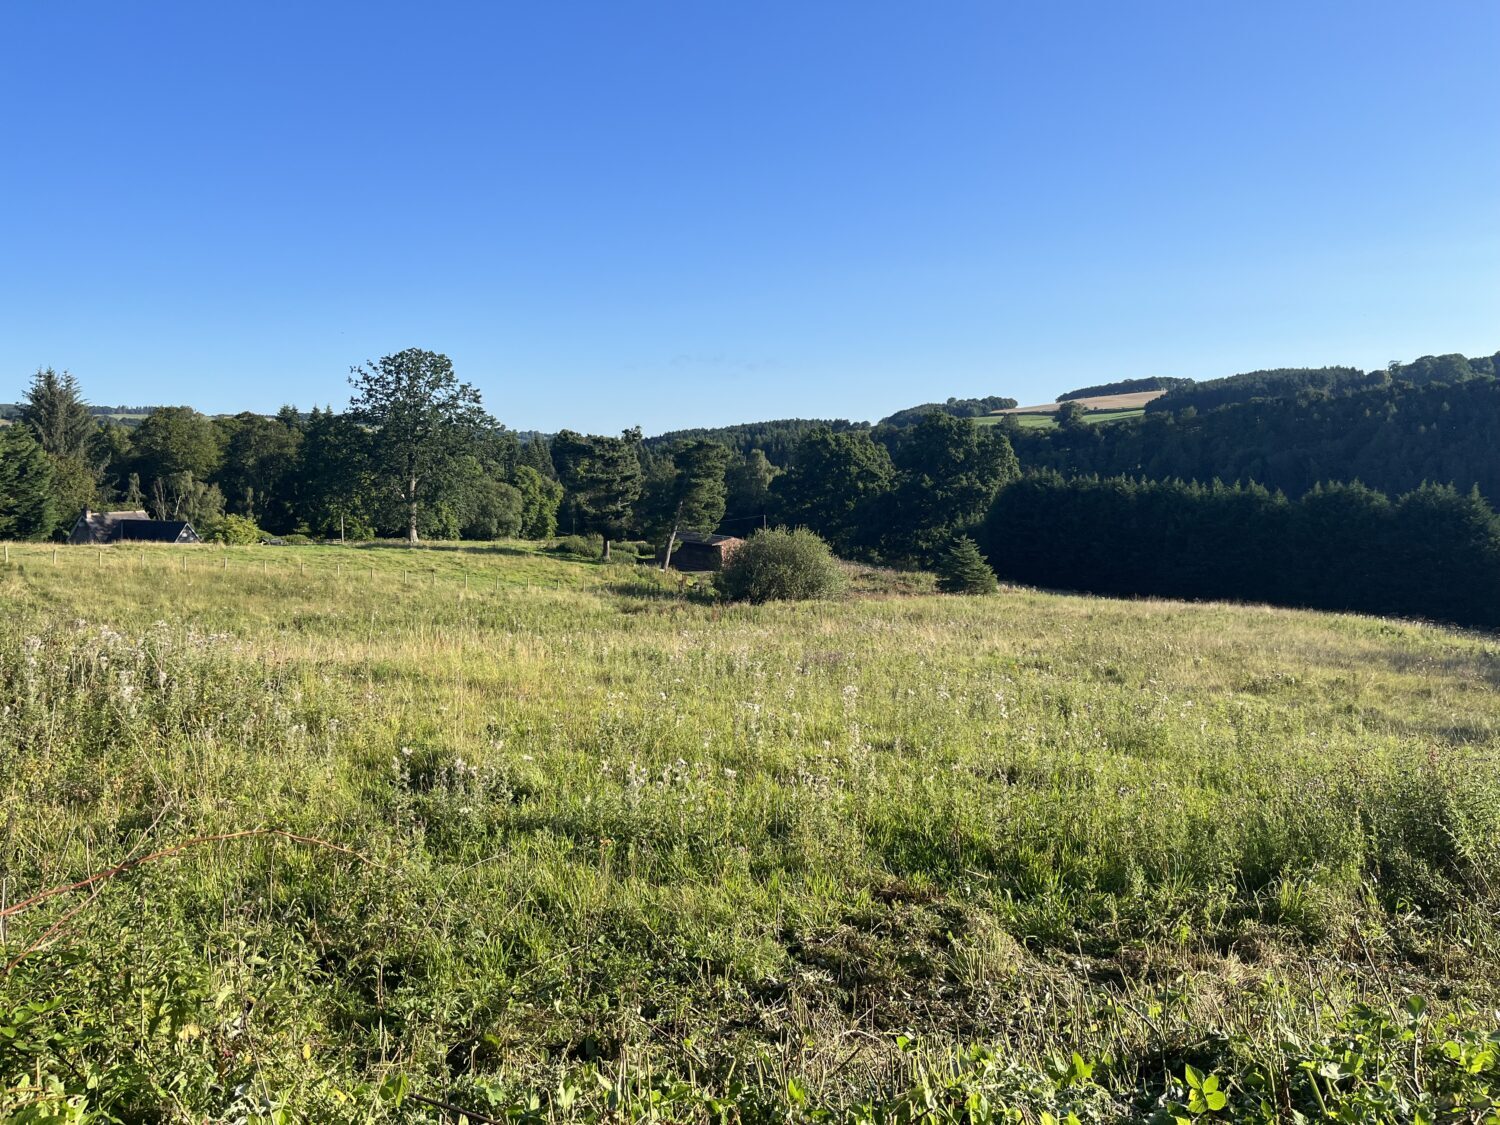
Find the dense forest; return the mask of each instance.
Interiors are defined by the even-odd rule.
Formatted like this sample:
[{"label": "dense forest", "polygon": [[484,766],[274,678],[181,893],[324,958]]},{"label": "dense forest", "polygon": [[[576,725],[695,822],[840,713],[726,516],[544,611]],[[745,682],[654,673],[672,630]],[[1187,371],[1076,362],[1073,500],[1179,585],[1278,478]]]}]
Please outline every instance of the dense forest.
[{"label": "dense forest", "polygon": [[904,409],[882,419],[879,425],[903,428],[915,425],[928,414],[935,412],[957,417],[980,417],[1016,407],[1019,403],[1014,397],[988,396],[980,398],[959,399],[951,397],[942,403],[929,403]]},{"label": "dense forest", "polygon": [[1391,363],[1385,369],[1367,372],[1353,367],[1298,368],[1262,370],[1207,381],[1177,380],[1167,393],[1150,404],[1149,411],[1179,413],[1190,408],[1201,412],[1226,405],[1265,399],[1295,399],[1303,396],[1348,394],[1400,383],[1422,386],[1432,383],[1456,384],[1470,379],[1500,375],[1500,356],[1468,358],[1458,354],[1422,357],[1407,364]]},{"label": "dense forest", "polygon": [[743,455],[758,449],[776,464],[783,465],[789,462],[798,443],[807,433],[818,428],[827,428],[836,432],[867,428],[867,423],[846,420],[800,419],[782,419],[762,422],[738,424],[724,427],[688,429],[668,432],[644,439],[646,447],[653,449],[666,447],[681,441],[706,440],[721,444]]},{"label": "dense forest", "polygon": [[1262,487],[1106,478],[1066,479],[1052,472],[1029,475],[1001,492],[977,538],[998,572],[1021,583],[1113,595],[1142,595],[1259,602],[1334,610],[1408,615],[1490,627],[1500,626],[1500,522],[1478,493],[1461,493],[1449,486],[1425,485],[1394,500],[1358,484],[1317,486],[1294,502]]},{"label": "dense forest", "polygon": [[[1105,425],[1011,432],[1011,438],[1025,468],[1055,470],[1065,474],[1129,475],[1155,479],[1251,481],[1298,496],[1320,482],[1357,480],[1393,495],[1409,491],[1426,482],[1450,483],[1465,491],[1475,486],[1492,501],[1500,496],[1500,380],[1482,371],[1489,359],[1469,362],[1472,374],[1452,383],[1389,378],[1387,371],[1377,383],[1355,386],[1352,378],[1331,392],[1322,378],[1300,383],[1295,394],[1256,397],[1203,411],[1190,404],[1175,411],[1149,409],[1145,417]],[[1172,391],[1151,405],[1171,402],[1180,392]],[[1281,385],[1257,380],[1247,386]]]},{"label": "dense forest", "polygon": [[267,535],[338,539],[592,536],[604,554],[619,539],[663,545],[690,531],[742,534],[770,524],[808,527],[846,558],[899,567],[936,567],[974,537],[1000,576],[1025,583],[1106,593],[1220,598],[1419,615],[1484,626],[1500,625],[1500,527],[1488,501],[1500,495],[1500,391],[1493,358],[1431,357],[1371,374],[1348,368],[1262,372],[1168,389],[1178,407],[1096,426],[1068,418],[1050,430],[977,423],[966,411],[993,400],[955,400],[877,424],[793,419],[659,435],[518,434],[496,421],[442,355],[412,349],[353,370],[350,409],[209,418],[187,407],[160,407],[127,424],[95,413],[71,375],[38,371],[12,424],[0,429],[0,538],[64,537],[83,507],[145,508],[158,518],[189,519],[204,537],[246,543]]}]

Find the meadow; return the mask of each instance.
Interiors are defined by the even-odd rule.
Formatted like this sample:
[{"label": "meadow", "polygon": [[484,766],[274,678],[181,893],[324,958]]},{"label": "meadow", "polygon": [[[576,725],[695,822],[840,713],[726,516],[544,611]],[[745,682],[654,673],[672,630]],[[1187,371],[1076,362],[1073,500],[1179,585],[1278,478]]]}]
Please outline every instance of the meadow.
[{"label": "meadow", "polygon": [[508,543],[457,547],[60,548],[12,544],[0,571],[0,1118],[16,1121],[733,1121],[1494,1120],[1500,1083],[1500,639],[1421,624],[1246,606],[1096,599],[1014,590],[983,598],[934,595],[927,580],[861,571],[847,600],[748,607],[720,604],[702,587],[621,559],[609,564]]},{"label": "meadow", "polygon": [[[1033,412],[1027,413],[1013,412],[1008,414],[1004,413],[977,417],[975,422],[981,425],[995,425],[1007,418],[1012,418],[1019,427],[1025,429],[1054,429],[1057,425],[1052,413]],[[1119,410],[1094,410],[1082,416],[1082,421],[1086,424],[1098,424],[1141,417],[1146,413],[1143,408]]]}]

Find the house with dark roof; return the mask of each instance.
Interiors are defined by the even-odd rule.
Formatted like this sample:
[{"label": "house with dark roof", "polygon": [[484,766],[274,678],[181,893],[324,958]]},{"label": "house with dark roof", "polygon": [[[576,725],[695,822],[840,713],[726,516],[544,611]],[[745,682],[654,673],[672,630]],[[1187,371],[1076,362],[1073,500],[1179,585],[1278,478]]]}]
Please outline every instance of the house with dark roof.
[{"label": "house with dark roof", "polygon": [[68,540],[70,544],[100,545],[127,542],[149,542],[179,544],[195,544],[202,541],[189,522],[177,520],[166,521],[153,519],[144,510],[94,512],[86,508],[75,523]]},{"label": "house with dark roof", "polygon": [[[672,568],[684,571],[702,571],[719,570],[733,553],[744,542],[740,538],[726,535],[685,532],[679,535],[673,551],[670,564]],[[656,562],[661,565],[665,558],[665,546],[656,553]]]}]

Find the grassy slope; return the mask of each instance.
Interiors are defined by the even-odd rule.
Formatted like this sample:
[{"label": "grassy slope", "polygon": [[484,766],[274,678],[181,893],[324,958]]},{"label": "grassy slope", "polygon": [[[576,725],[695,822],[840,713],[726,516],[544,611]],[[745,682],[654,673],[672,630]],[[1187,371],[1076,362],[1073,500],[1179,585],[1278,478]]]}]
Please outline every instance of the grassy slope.
[{"label": "grassy slope", "polygon": [[[1417,625],[1267,609],[1124,602],[1012,592],[996,598],[871,598],[842,604],[727,608],[682,599],[653,573],[495,549],[132,549],[126,552],[13,547],[0,592],[10,610],[0,632],[0,861],[11,899],[186,837],[270,825],[337,841],[373,861],[264,839],[211,845],[116,879],[0,984],[0,1012],[32,997],[59,997],[64,1007],[40,1020],[63,1037],[0,1060],[17,1072],[105,1072],[116,1109],[152,1104],[185,1121],[269,1095],[324,1121],[342,1114],[336,1094],[399,1072],[429,1096],[495,1105],[593,1066],[621,1083],[650,1072],[720,1093],[747,1081],[742,1104],[785,1095],[791,1077],[816,1100],[839,1104],[912,1079],[898,1031],[941,1053],[950,1042],[991,1041],[1024,1068],[1073,1049],[1101,1063],[1100,1116],[1149,1100],[1186,1061],[1229,1068],[1362,999],[1386,1006],[1414,990],[1445,1006],[1498,1001],[1500,650],[1495,641]],[[68,895],[10,919],[6,961],[42,937],[81,897]]]},{"label": "grassy slope", "polygon": [[[973,419],[980,425],[995,425],[1007,418],[1012,418],[1021,428],[1048,429],[1056,428],[1057,423],[1051,414],[1041,413],[1017,413],[1009,415],[1000,414],[983,416]],[[1131,409],[1133,410],[1099,411],[1083,415],[1082,420],[1087,424],[1097,424],[1144,416],[1144,409]]]}]

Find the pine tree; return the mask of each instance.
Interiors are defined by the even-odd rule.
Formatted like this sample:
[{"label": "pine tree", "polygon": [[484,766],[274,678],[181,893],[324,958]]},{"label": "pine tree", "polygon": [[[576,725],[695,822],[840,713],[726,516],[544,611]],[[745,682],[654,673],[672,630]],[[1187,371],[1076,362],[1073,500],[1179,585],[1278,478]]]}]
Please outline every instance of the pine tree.
[{"label": "pine tree", "polygon": [[639,431],[629,429],[619,438],[594,435],[585,436],[563,429],[553,441],[553,453],[579,528],[603,537],[603,558],[610,559],[610,541],[622,537],[631,525],[635,504],[641,493],[642,473],[638,454]]},{"label": "pine tree", "polygon": [[54,529],[55,511],[52,493],[53,481],[53,464],[27,426],[10,426],[0,429],[0,539],[34,540],[46,538]]},{"label": "pine tree", "polygon": [[22,420],[33,432],[42,449],[54,458],[81,457],[96,428],[96,423],[83,398],[76,378],[66,371],[60,375],[52,368],[36,371],[21,411]]},{"label": "pine tree", "polygon": [[661,505],[659,530],[666,530],[667,538],[662,569],[667,570],[680,535],[684,531],[711,533],[724,517],[726,504],[725,471],[729,458],[729,449],[717,443],[701,440],[683,444],[671,453],[672,472],[660,497]]},{"label": "pine tree", "polygon": [[966,536],[959,536],[954,539],[938,565],[938,586],[943,592],[962,594],[994,594],[998,586],[995,575],[979,551],[974,541]]},{"label": "pine tree", "polygon": [[558,475],[546,441],[541,435],[535,435],[523,445],[520,458],[520,464],[531,468],[548,479],[557,480]]}]

